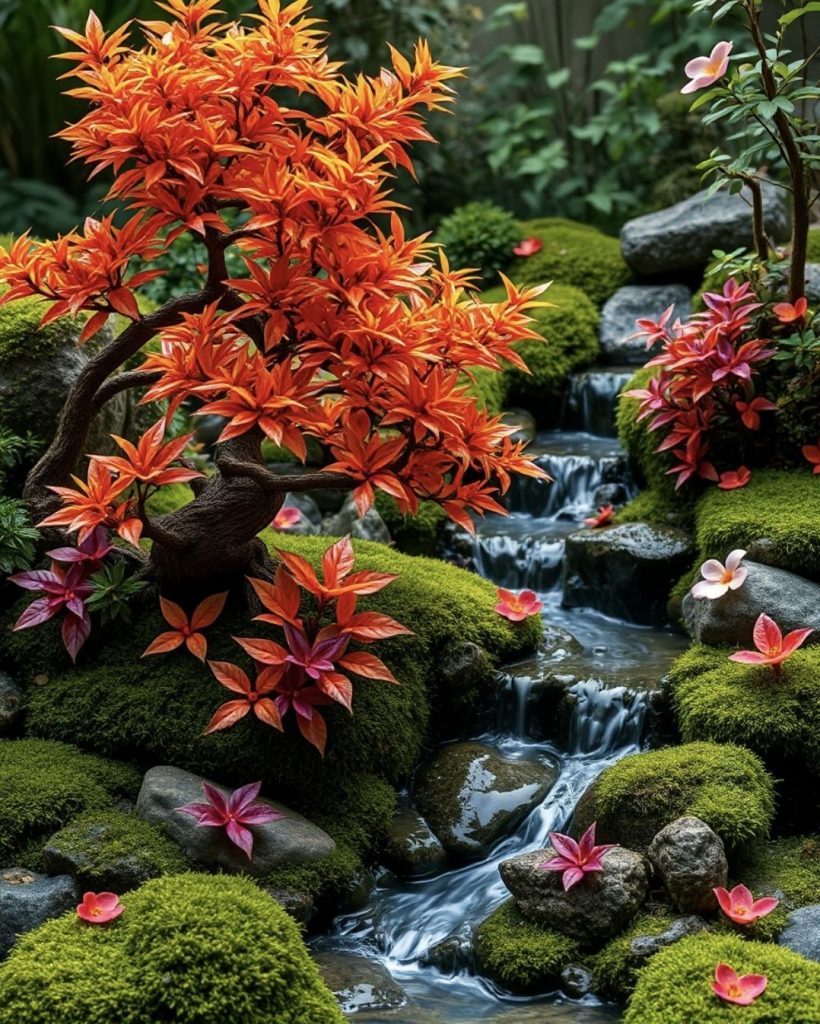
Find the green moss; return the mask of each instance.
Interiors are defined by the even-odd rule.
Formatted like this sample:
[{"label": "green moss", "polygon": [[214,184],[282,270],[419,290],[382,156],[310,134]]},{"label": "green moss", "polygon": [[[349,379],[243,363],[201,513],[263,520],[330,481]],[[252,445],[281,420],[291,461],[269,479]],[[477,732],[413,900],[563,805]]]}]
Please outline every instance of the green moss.
[{"label": "green moss", "polygon": [[786,774],[793,778],[820,777],[820,647],[806,647],[797,651],[783,667],[777,679],[770,667],[743,665],[729,660],[730,650],[695,645],[675,662],[670,673],[674,703],[682,737],[686,740],[709,740],[717,742],[742,744],[756,752],[778,776]]},{"label": "green moss", "polygon": [[468,392],[475,397],[480,407],[486,409],[490,414],[497,415],[503,411],[506,401],[508,382],[505,374],[488,368],[478,368],[472,369],[472,378],[463,380]]},{"label": "green moss", "polygon": [[671,525],[685,530],[691,528],[693,521],[693,505],[683,499],[670,501],[667,496],[655,489],[651,488],[641,492],[617,513],[615,521],[619,523],[634,522],[649,522],[667,526]]},{"label": "green moss", "polygon": [[435,240],[443,245],[450,265],[454,269],[474,269],[480,272],[485,283],[492,283],[498,280],[498,272],[509,263],[513,248],[522,236],[518,225],[513,215],[489,202],[470,202],[456,209],[447,217],[443,219],[435,236]]},{"label": "green moss", "polygon": [[135,798],[140,784],[140,774],[131,767],[86,754],[65,743],[34,739],[0,740],[0,863],[14,863],[16,854],[27,844],[31,853],[31,845],[37,838],[47,836],[87,809],[110,809],[116,799],[122,797]]},{"label": "green moss", "polygon": [[147,508],[150,514],[157,516],[166,514],[175,511],[191,502],[194,496],[190,486],[184,483],[178,483],[162,487],[151,496],[147,503]]},{"label": "green moss", "polygon": [[134,815],[117,810],[91,810],[82,814],[48,840],[48,845],[54,846],[79,866],[76,875],[81,887],[95,891],[109,891],[112,887],[111,866],[125,859],[133,866],[134,875],[143,879],[185,872],[188,864],[178,845],[169,839],[158,829]]},{"label": "green moss", "polygon": [[[747,941],[735,936],[701,934],[682,940],[656,955],[641,973],[623,1024],[710,1024],[736,1018],[746,1024],[813,1024],[820,1019],[820,964],[809,961],[791,951],[774,945]],[[739,1008],[727,1004],[715,996],[711,989],[716,965],[721,962],[729,963],[739,974],[765,974],[769,980],[766,990],[752,1005]]]},{"label": "green moss", "polygon": [[431,501],[421,501],[417,514],[412,516],[405,516],[400,513],[395,499],[383,492],[377,492],[375,506],[388,528],[392,539],[398,550],[413,555],[434,555],[440,529],[448,517],[440,505]]},{"label": "green moss", "polygon": [[597,820],[600,841],[618,843],[630,849],[645,852],[655,834],[668,823],[683,815],[693,815],[702,819],[721,836],[731,855],[768,836],[774,812],[774,784],[760,760],[750,751],[737,746],[699,742],[626,756],[605,770],[582,797],[573,819],[573,832],[580,832]]},{"label": "green moss", "polygon": [[637,981],[639,968],[645,966],[647,960],[638,961],[631,952],[631,944],[633,939],[644,936],[659,936],[669,929],[674,919],[672,913],[661,911],[652,913],[643,913],[636,918],[627,930],[609,941],[593,958],[591,964],[593,980],[593,988],[596,994],[605,998],[625,1002],[633,990]]},{"label": "green moss", "polygon": [[522,284],[536,284],[547,281],[573,286],[584,292],[598,308],[619,288],[627,283],[632,276],[621,254],[619,240],[590,228],[558,224],[527,231],[542,241],[543,248],[534,255],[520,260],[510,268],[509,273],[513,280]]},{"label": "green moss", "polygon": [[184,874],[152,880],[122,899],[126,909],[116,922],[103,928],[88,927],[72,913],[52,921],[23,937],[0,970],[0,1024],[140,1024],[171,1020],[180,1024],[217,1024],[239,1020],[246,1024],[333,1024],[344,1020],[330,992],[324,986],[292,919],[250,880],[237,877]]},{"label": "green moss", "polygon": [[809,230],[807,249],[807,262],[820,263],[820,227],[816,227]]},{"label": "green moss", "polygon": [[478,926],[474,940],[474,948],[480,971],[513,992],[530,993],[546,991],[556,987],[562,968],[580,959],[580,951],[577,943],[564,935],[542,928],[524,918],[510,900],[503,904]]},{"label": "green moss", "polygon": [[542,217],[519,222],[522,234],[526,237],[536,236],[540,237],[546,233],[557,229],[564,230],[589,232],[597,235],[601,233],[598,228],[580,221],[559,217]]},{"label": "green moss", "polygon": [[702,560],[709,557],[725,558],[726,553],[736,548],[745,548],[753,559],[760,540],[765,540],[765,550],[760,550],[761,560],[820,581],[820,480],[806,471],[787,471],[764,469],[754,471],[748,486],[730,491],[709,488],[698,500],[696,510],[696,538]]}]

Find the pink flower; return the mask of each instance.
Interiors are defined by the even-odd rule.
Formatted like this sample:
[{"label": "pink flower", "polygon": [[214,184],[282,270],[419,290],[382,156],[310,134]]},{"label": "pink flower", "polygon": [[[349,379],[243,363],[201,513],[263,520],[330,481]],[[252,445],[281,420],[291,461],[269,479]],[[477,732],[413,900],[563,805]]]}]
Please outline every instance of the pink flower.
[{"label": "pink flower", "polygon": [[90,924],[104,924],[113,920],[123,913],[125,908],[120,902],[117,894],[109,892],[96,893],[92,892],[85,892],[82,903],[77,905],[76,910],[78,917]]},{"label": "pink flower", "polygon": [[813,475],[820,474],[820,437],[816,445],[809,445],[803,446],[801,450],[803,455],[809,463],[813,464]]},{"label": "pink flower", "polygon": [[731,966],[720,962],[716,967],[715,974],[715,980],[711,986],[714,993],[722,1000],[742,1006],[751,1005],[766,989],[768,981],[766,975],[747,975],[740,978]]},{"label": "pink flower", "polygon": [[775,304],[772,311],[780,322],[785,324],[797,321],[802,320],[807,311],[808,305],[806,297],[801,297],[793,304],[787,302]]},{"label": "pink flower", "polygon": [[723,77],[727,70],[729,61],[729,56],[734,44],[730,41],[721,41],[716,44],[708,57],[702,56],[690,60],[685,67],[685,73],[691,80],[681,89],[681,93],[688,94],[710,86]]},{"label": "pink flower", "polygon": [[751,477],[751,472],[746,466],[741,466],[736,470],[724,471],[720,476],[718,485],[719,489],[728,490],[741,488],[747,485]]},{"label": "pink flower", "polygon": [[747,403],[741,400],[735,401],[735,407],[741,414],[741,422],[750,430],[757,430],[760,426],[760,418],[758,413],[762,411],[776,411],[777,407],[774,403],[762,397],[754,397],[751,402]]},{"label": "pink flower", "polygon": [[528,237],[515,246],[513,249],[514,254],[524,257],[532,256],[542,250],[543,246],[542,240],[537,237]]},{"label": "pink flower", "polygon": [[730,655],[730,660],[741,663],[759,665],[771,665],[777,675],[780,670],[780,665],[792,655],[805,641],[810,634],[814,632],[813,628],[803,628],[792,631],[783,637],[779,626],[765,612],[758,617],[753,630],[753,641],[758,651],[740,651]]},{"label": "pink flower", "polygon": [[611,522],[614,514],[614,508],[612,504],[599,507],[597,515],[584,519],[585,525],[591,528],[599,528]]},{"label": "pink flower", "polygon": [[616,844],[595,845],[596,822],[586,830],[579,843],[568,836],[558,833],[549,833],[550,843],[558,855],[539,865],[542,870],[561,871],[563,886],[565,892],[581,881],[586,873],[603,871],[602,856]]},{"label": "pink flower", "polygon": [[543,605],[533,590],[524,590],[517,594],[512,591],[497,586],[497,595],[498,601],[494,609],[497,613],[511,621],[521,621],[540,612]]},{"label": "pink flower", "polygon": [[228,838],[245,852],[249,860],[252,858],[253,834],[245,825],[265,824],[284,818],[283,814],[260,802],[255,802],[261,787],[261,781],[241,787],[226,797],[215,787],[206,782],[201,785],[208,802],[204,803],[195,802],[175,809],[197,818],[197,826],[225,828]]},{"label": "pink flower", "polygon": [[723,913],[734,922],[741,925],[747,925],[770,913],[778,906],[779,902],[775,897],[763,897],[755,901],[750,891],[745,885],[739,884],[729,891],[722,887],[712,889]]},{"label": "pink flower", "polygon": [[747,553],[739,548],[730,553],[727,557],[725,566],[716,559],[709,559],[703,563],[700,570],[703,580],[695,584],[691,591],[692,597],[698,599],[715,599],[721,597],[729,590],[736,590],[742,585],[747,576],[747,571],[740,563]]},{"label": "pink flower", "polygon": [[301,513],[299,509],[294,507],[282,507],[276,515],[271,524],[272,528],[280,531],[296,525],[301,520]]}]

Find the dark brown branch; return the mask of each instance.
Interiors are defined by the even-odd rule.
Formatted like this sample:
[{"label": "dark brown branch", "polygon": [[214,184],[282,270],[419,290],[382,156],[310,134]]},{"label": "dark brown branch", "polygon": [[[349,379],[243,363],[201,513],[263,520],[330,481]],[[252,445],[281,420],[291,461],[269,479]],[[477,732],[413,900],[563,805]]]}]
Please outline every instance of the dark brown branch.
[{"label": "dark brown branch", "polygon": [[228,458],[224,458],[218,461],[219,472],[225,477],[244,477],[252,480],[264,490],[276,493],[299,492],[323,489],[349,489],[355,487],[358,482],[347,476],[332,472],[322,472],[286,475],[278,475],[263,465],[243,462]]},{"label": "dark brown branch", "polygon": [[157,382],[162,376],[161,371],[149,371],[135,370],[126,372],[110,378],[98,389],[93,402],[95,411],[99,410],[105,403],[117,394],[125,390],[138,387],[149,386]]},{"label": "dark brown branch", "polygon": [[759,259],[764,262],[769,259],[769,246],[765,228],[763,200],[760,182],[754,177],[750,175],[744,177],[751,194],[753,217],[753,233],[755,248]]}]

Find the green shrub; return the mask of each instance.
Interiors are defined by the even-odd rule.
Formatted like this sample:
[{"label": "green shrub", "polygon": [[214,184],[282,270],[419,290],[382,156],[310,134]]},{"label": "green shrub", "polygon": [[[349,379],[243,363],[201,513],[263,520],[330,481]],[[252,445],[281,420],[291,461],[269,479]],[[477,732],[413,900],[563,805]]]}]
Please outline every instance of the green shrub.
[{"label": "green shrub", "polygon": [[820,263],[820,226],[810,229],[808,237],[807,256],[809,262]]},{"label": "green shrub", "polygon": [[454,269],[470,268],[480,271],[484,282],[489,283],[497,280],[499,271],[505,268],[511,260],[513,248],[522,237],[520,229],[513,215],[489,202],[470,202],[458,208],[442,220],[436,233],[435,240],[443,245],[450,265]]},{"label": "green shrub", "polygon": [[666,911],[641,913],[626,931],[613,938],[593,957],[591,965],[595,995],[625,1003],[636,984],[640,967],[645,966],[647,960],[638,961],[631,952],[631,943],[633,939],[644,936],[657,936],[666,932],[673,922],[674,916]]},{"label": "green shrub", "polygon": [[127,858],[135,876],[144,880],[162,875],[184,873],[188,866],[179,846],[155,827],[135,815],[116,810],[90,810],[80,815],[48,840],[48,844],[56,847],[78,865],[75,875],[81,887],[95,891],[110,891],[114,886],[110,874],[111,866]]},{"label": "green shrub", "polygon": [[631,274],[621,255],[619,240],[584,226],[558,224],[540,228],[534,226],[540,222],[526,222],[520,226],[525,234],[538,237],[542,243],[542,249],[532,256],[518,259],[509,269],[509,274],[515,282],[530,285],[550,281],[575,287],[584,292],[596,307],[600,307],[621,287],[630,281]]},{"label": "green shrub", "polygon": [[505,373],[479,367],[472,370],[472,379],[465,378],[463,382],[469,391],[476,399],[480,407],[486,409],[490,414],[499,415],[505,407],[508,382]]},{"label": "green shrub", "polygon": [[388,528],[392,539],[398,550],[411,555],[431,555],[435,553],[437,541],[441,527],[448,517],[440,505],[431,501],[421,501],[416,515],[406,516],[400,513],[395,499],[383,492],[377,492],[375,505]]},{"label": "green shrub", "polygon": [[533,993],[546,991],[556,987],[563,967],[580,959],[580,949],[575,941],[556,932],[542,928],[524,918],[517,909],[513,900],[507,900],[477,927],[474,940],[474,949],[480,971],[509,990],[519,993]]},{"label": "green shrub", "polygon": [[685,741],[700,740],[742,744],[757,753],[775,774],[805,780],[808,775],[820,780],[820,647],[807,647],[799,650],[783,665],[780,677],[776,679],[770,667],[745,665],[728,660],[731,650],[695,645],[674,663],[670,672],[674,704],[682,737]]},{"label": "green shrub", "polygon": [[692,815],[702,819],[721,836],[731,856],[768,836],[774,812],[774,784],[760,760],[750,751],[737,746],[697,742],[627,756],[604,770],[580,800],[573,819],[573,833],[579,833],[597,820],[599,841],[617,844],[644,853],[656,833],[667,824],[681,816]]},{"label": "green shrub", "polygon": [[154,1024],[158,1021],[173,1021],[177,1024],[224,1024],[229,1021],[256,1024],[329,1024],[344,1021],[331,993],[325,988],[299,934],[298,927],[279,906],[247,878],[184,874],[152,880],[123,898],[126,910],[112,925],[89,928],[72,913],[51,921],[22,938],[0,970],[0,1024]]},{"label": "green shrub", "polygon": [[[623,1024],[710,1024],[736,1018],[746,1024],[815,1024],[820,1018],[820,965],[775,945],[746,941],[736,936],[701,934],[684,939],[657,954],[641,972]],[[767,990],[751,1005],[739,1009],[716,998],[711,988],[716,965],[721,962],[729,963],[739,974],[765,974],[768,978]]]},{"label": "green shrub", "polygon": [[27,509],[22,501],[7,497],[0,497],[0,572],[4,577],[19,570],[30,568],[36,552],[35,545],[40,536],[39,531],[32,526]]},{"label": "green shrub", "polygon": [[86,754],[65,743],[36,739],[14,740],[0,740],[0,863],[13,863],[20,852],[68,823],[83,811],[110,809],[119,797],[135,798],[141,782],[139,772],[129,766]]}]

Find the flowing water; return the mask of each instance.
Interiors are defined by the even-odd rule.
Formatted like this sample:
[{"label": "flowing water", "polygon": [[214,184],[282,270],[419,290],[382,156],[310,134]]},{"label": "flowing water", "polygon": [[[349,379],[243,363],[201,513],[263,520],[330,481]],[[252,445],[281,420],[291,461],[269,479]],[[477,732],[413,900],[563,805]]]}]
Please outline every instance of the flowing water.
[{"label": "flowing water", "polygon": [[[383,1016],[367,1014],[366,1021],[402,1024],[488,1022],[500,1024],[601,1024],[618,1019],[618,1011],[591,996],[575,1001],[559,993],[516,999],[476,973],[470,950],[472,929],[508,896],[497,869],[502,859],[547,846],[549,832],[565,828],[582,793],[608,764],[641,748],[645,731],[646,695],[686,643],[671,633],[625,623],[584,608],[561,608],[564,541],[600,503],[627,500],[635,491],[624,455],[613,438],[614,402],[628,375],[610,371],[591,371],[572,379],[565,408],[566,422],[583,429],[542,434],[531,448],[555,482],[546,485],[521,478],[507,496],[508,517],[492,517],[480,523],[474,542],[460,544],[458,560],[503,587],[536,589],[544,605],[544,619],[551,642],[530,659],[507,667],[499,675],[499,726],[478,738],[512,759],[548,758],[558,762],[559,777],[541,805],[534,808],[514,832],[497,842],[483,859],[420,878],[399,880],[385,870],[364,909],[337,919],[331,931],[316,942],[318,947],[379,959],[406,991],[413,1005]],[[534,729],[531,712],[546,679],[557,678],[565,683],[568,702],[563,726],[546,737]]]}]

